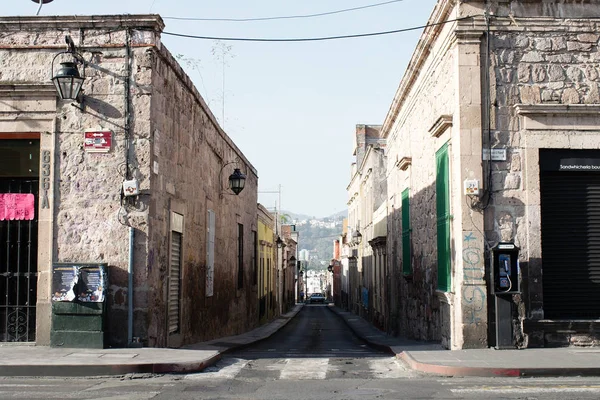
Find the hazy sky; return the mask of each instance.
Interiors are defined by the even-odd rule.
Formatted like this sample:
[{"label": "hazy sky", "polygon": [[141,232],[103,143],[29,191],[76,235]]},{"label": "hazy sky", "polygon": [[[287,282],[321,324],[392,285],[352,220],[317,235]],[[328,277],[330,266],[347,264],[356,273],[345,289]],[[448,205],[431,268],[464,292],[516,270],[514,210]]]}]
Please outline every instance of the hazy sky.
[{"label": "hazy sky", "polygon": [[[379,36],[325,41],[272,43],[189,39],[163,35],[163,42],[173,54],[182,58],[182,64],[224,129],[259,172],[259,201],[268,208],[276,207],[279,195],[275,193],[281,184],[281,208],[291,212],[323,217],[346,209],[355,124],[382,124],[421,32],[416,31]],[[216,37],[265,38],[306,38],[347,35],[395,30],[425,25],[437,0],[406,0],[359,10],[318,17],[246,22],[182,21],[165,17],[222,18],[239,19],[317,14],[387,2],[384,0],[305,0],[301,1],[263,0],[55,0],[43,6],[40,15],[144,14],[157,12],[165,18],[165,32]],[[3,0],[0,16],[35,15],[39,6],[28,0]]]}]

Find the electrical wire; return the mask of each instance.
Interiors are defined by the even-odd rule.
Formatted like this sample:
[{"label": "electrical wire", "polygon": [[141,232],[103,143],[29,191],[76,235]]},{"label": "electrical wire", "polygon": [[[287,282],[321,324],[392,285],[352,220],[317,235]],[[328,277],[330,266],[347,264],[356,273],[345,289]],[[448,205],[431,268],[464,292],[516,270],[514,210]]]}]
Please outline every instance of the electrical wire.
[{"label": "electrical wire", "polygon": [[263,38],[217,37],[196,35],[192,35],[170,32],[163,32],[164,35],[196,39],[231,41],[262,42],[301,42],[320,41],[366,37],[386,35],[423,29],[432,26],[436,26],[468,19],[471,19],[475,16],[467,16],[437,23],[408,28],[394,30],[369,33],[322,37],[306,38],[287,38],[275,39]]},{"label": "electrical wire", "polygon": [[165,19],[191,21],[205,21],[228,22],[245,22],[262,21],[286,19],[291,19],[308,18],[324,16],[359,10],[385,5],[402,1],[404,0],[392,0],[385,2],[379,3],[358,7],[327,12],[313,14],[271,17],[253,18],[203,18],[181,17],[167,16],[162,18]]}]

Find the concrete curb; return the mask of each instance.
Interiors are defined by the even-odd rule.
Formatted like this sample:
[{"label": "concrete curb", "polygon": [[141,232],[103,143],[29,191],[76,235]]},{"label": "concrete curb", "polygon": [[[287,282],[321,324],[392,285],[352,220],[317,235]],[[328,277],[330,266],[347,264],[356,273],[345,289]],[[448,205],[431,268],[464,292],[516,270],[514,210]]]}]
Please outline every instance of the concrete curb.
[{"label": "concrete curb", "polygon": [[557,377],[596,376],[600,376],[600,367],[582,368],[563,368],[559,367],[555,368],[551,367],[545,368],[513,368],[453,366],[426,363],[420,362],[411,356],[409,352],[404,351],[396,356],[408,365],[408,367],[416,371],[425,373],[445,376],[460,377],[474,376],[477,377]]},{"label": "concrete curb", "polygon": [[175,374],[182,373],[190,373],[199,372],[221,360],[221,353],[217,353],[209,358],[197,361],[153,363],[127,364],[89,365],[62,364],[48,365],[8,365],[0,366],[0,376],[4,377],[31,376],[64,377],[107,376],[114,376],[130,374],[141,374],[145,373],[160,374],[171,373]]},{"label": "concrete curb", "polygon": [[[280,316],[278,324],[273,325],[273,329],[260,336],[252,337],[247,342],[238,344],[219,350],[212,350],[212,355],[206,355],[202,358],[195,359],[191,357],[184,361],[154,361],[146,357],[138,363],[93,364],[93,361],[88,364],[62,363],[56,363],[43,365],[38,362],[32,364],[0,365],[0,377],[29,377],[33,376],[64,377],[107,376],[118,376],[130,374],[183,374],[200,372],[221,360],[223,354],[242,349],[253,344],[267,339],[290,322],[303,307],[299,307],[286,317]],[[177,353],[177,348],[172,350]]]}]

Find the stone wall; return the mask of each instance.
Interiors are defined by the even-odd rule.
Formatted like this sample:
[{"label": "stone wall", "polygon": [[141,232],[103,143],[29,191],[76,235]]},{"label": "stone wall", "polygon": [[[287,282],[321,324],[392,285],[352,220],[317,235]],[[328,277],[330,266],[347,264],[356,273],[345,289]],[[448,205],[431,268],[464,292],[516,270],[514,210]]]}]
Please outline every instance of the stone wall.
[{"label": "stone wall", "polygon": [[[577,133],[576,115],[569,119],[572,130],[564,127],[566,113],[569,106],[582,107],[600,104],[599,85],[600,54],[598,45],[599,37],[596,27],[598,20],[580,19],[576,17],[597,16],[598,5],[568,2],[558,10],[556,3],[539,10],[537,4],[519,7],[515,14],[517,24],[528,26],[527,30],[520,29],[505,17],[498,17],[498,24],[504,28],[495,30],[491,37],[491,68],[493,105],[491,147],[507,149],[507,160],[492,163],[492,180],[493,204],[486,215],[485,229],[489,242],[514,241],[521,249],[524,294],[512,296],[515,306],[514,331],[518,347],[573,344],[593,342],[597,334],[587,328],[571,344],[563,332],[577,332],[570,324],[568,328],[554,324],[543,325],[535,322],[543,316],[543,302],[540,229],[538,148],[598,148],[597,140],[587,134]],[[543,138],[526,129],[517,109],[516,105],[557,106],[553,122],[564,126],[554,128],[549,124]],[[538,19],[527,17],[536,15],[554,18]],[[497,14],[501,16],[507,11],[499,7]],[[529,326],[529,332],[524,332],[523,326]]]},{"label": "stone wall", "polygon": [[[84,111],[79,110],[68,101],[59,101],[56,109],[51,111],[54,124],[41,133],[51,152],[51,162],[54,177],[49,194],[52,198],[53,216],[49,221],[52,252],[48,258],[41,258],[39,263],[38,312],[38,344],[47,344],[49,328],[49,281],[43,278],[51,270],[51,262],[77,262],[108,263],[110,276],[108,326],[111,344],[122,344],[126,343],[127,299],[127,269],[129,257],[129,233],[127,223],[131,224],[139,233],[138,237],[144,237],[147,227],[147,197],[141,197],[139,201],[121,204],[121,187],[127,163],[145,189],[149,187],[147,157],[149,153],[148,130],[138,119],[149,121],[149,104],[143,100],[143,89],[134,82],[148,80],[147,73],[138,69],[136,53],[143,53],[155,43],[154,31],[162,28],[157,18],[117,23],[109,18],[102,21],[86,18],[52,17],[47,19],[23,18],[2,18],[3,35],[0,39],[0,82],[18,84],[48,84],[52,75],[51,66],[54,56],[65,48],[65,35],[71,35],[86,62],[84,90]],[[113,146],[107,154],[89,153],[84,150],[84,132],[89,129],[112,130]],[[142,241],[138,241],[135,250],[135,270],[144,269],[146,249]],[[126,112],[127,75],[132,82],[129,103],[131,119]],[[142,288],[135,299],[141,311],[145,309]],[[56,60],[56,69],[60,61],[71,61],[70,55],[61,55]],[[130,72],[127,66],[128,56],[127,43],[132,67]],[[45,252],[45,243],[39,242],[40,254]],[[129,41],[127,34],[128,26],[130,30]],[[40,224],[40,232],[46,228]],[[127,131],[128,121],[131,129]]]},{"label": "stone wall", "polygon": [[[155,311],[151,316],[149,342],[162,346],[169,342],[163,330],[165,325],[168,263],[169,214],[174,211],[184,217],[182,283],[182,316],[181,343],[189,343],[242,333],[256,326],[258,322],[257,301],[252,270],[253,244],[252,232],[257,230],[257,173],[243,155],[221,129],[210,111],[187,77],[166,49],[162,48],[152,53],[152,137],[153,145],[151,157],[152,173],[152,202],[150,206],[149,259],[150,281],[154,283],[152,301]],[[216,220],[214,283],[214,294],[206,297],[206,239],[208,210],[214,211]],[[245,189],[236,197],[228,188],[228,177],[236,166],[247,175]],[[243,225],[244,266],[243,287],[238,290],[238,223]]]},{"label": "stone wall", "polygon": [[[391,310],[392,314],[397,313],[398,326],[393,330],[406,337],[423,340],[435,340],[449,343],[450,324],[441,325],[443,321],[449,321],[448,315],[443,320],[441,311],[448,313],[450,309],[442,310],[437,294],[437,252],[435,182],[435,152],[450,139],[449,132],[438,138],[432,138],[429,131],[440,115],[452,115],[455,107],[454,62],[453,54],[447,50],[441,54],[428,60],[422,69],[423,73],[391,130],[388,140],[387,168],[388,172],[388,261],[393,279],[394,291],[400,295],[397,310]],[[410,198],[411,234],[411,246],[412,260],[402,260],[401,192],[409,188]],[[402,272],[403,263],[411,263],[412,275],[404,276]],[[404,157],[412,159],[406,169],[400,168]]]},{"label": "stone wall", "polygon": [[[51,273],[51,262],[82,262],[105,263],[109,264],[108,313],[109,345],[127,346],[129,227],[134,227],[133,260],[133,336],[149,346],[172,346],[244,332],[257,325],[256,296],[252,286],[253,231],[256,231],[257,174],[252,166],[218,124],[192,83],[158,39],[163,26],[160,16],[148,16],[0,17],[0,82],[2,97],[11,97],[9,113],[0,107],[0,122],[3,132],[41,132],[41,149],[51,154],[50,210],[40,209],[38,281],[37,344],[49,344]],[[49,88],[52,59],[65,48],[65,37],[68,33],[85,60],[84,102],[76,108],[73,101],[56,101],[56,92]],[[181,325],[178,335],[167,336],[167,279],[172,213],[183,215],[183,243]],[[210,208],[216,213],[215,277],[214,296],[205,297],[205,281],[207,212]],[[84,132],[89,129],[112,131],[112,147],[108,153],[91,153],[84,150]],[[227,190],[227,178],[237,165],[247,176],[245,190],[237,197]],[[238,291],[238,223],[244,226],[243,288]],[[122,181],[131,178],[139,180],[141,196],[129,198],[122,197]],[[55,72],[59,62],[72,60],[70,55],[64,54],[56,59]]]}]

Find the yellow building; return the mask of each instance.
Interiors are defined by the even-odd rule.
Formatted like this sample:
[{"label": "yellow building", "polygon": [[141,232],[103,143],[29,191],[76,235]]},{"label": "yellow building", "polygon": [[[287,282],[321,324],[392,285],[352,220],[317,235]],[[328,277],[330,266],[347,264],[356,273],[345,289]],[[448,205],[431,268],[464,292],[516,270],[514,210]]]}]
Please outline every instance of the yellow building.
[{"label": "yellow building", "polygon": [[275,250],[276,252],[274,229],[275,220],[272,214],[259,203],[257,212],[258,216],[257,271],[257,287],[259,310],[259,320],[261,324],[270,320],[278,314],[278,308],[276,300],[277,296],[277,277],[275,259]]}]

